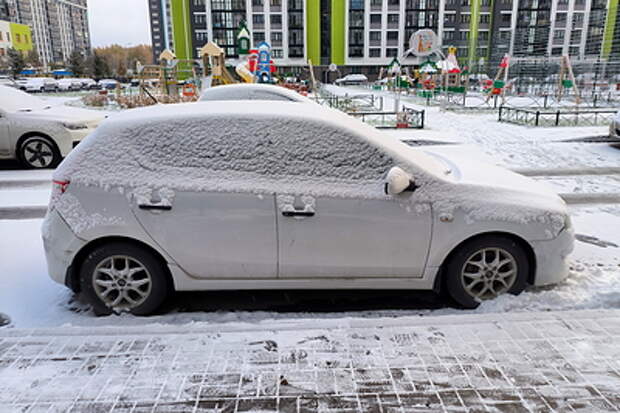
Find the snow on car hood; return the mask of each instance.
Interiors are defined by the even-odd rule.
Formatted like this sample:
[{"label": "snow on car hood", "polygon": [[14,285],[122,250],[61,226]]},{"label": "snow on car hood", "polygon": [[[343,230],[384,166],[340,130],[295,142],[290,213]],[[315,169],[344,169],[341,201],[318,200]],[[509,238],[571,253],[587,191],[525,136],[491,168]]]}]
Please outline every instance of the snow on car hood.
[{"label": "snow on car hood", "polygon": [[107,117],[107,113],[103,112],[67,106],[52,106],[45,109],[39,109],[28,111],[16,112],[14,116],[30,119],[35,118],[39,120],[43,120],[78,123],[85,123],[91,126],[101,121]]},{"label": "snow on car hood", "polygon": [[444,181],[437,181],[424,190],[432,200],[437,213],[451,213],[458,209],[465,213],[467,222],[482,221],[504,221],[522,224],[537,223],[551,228],[551,236],[555,236],[564,227],[568,214],[565,202],[550,188],[539,182],[497,166],[451,153],[441,153],[437,151],[425,151],[430,155],[441,161],[450,172]]}]

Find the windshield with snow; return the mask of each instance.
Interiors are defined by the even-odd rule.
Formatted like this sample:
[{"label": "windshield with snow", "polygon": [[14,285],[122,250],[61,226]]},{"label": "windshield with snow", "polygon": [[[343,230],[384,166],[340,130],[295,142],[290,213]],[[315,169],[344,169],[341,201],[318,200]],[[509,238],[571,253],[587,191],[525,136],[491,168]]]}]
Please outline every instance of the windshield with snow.
[{"label": "windshield with snow", "polygon": [[10,87],[0,86],[0,109],[10,113],[21,112],[25,112],[37,110],[41,110],[51,107],[46,101],[19,90]]}]

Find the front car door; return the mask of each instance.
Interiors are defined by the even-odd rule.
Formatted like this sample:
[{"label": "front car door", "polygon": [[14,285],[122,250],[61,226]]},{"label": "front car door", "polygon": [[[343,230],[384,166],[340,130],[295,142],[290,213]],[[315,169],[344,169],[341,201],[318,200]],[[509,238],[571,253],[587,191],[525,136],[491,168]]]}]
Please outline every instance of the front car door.
[{"label": "front car door", "polygon": [[12,148],[10,136],[9,120],[7,112],[0,110],[0,158],[6,158],[12,156]]},{"label": "front car door", "polygon": [[429,203],[409,191],[395,197],[383,194],[385,174],[395,163],[390,157],[352,132],[323,125],[287,125],[299,132],[284,142],[279,160],[283,174],[297,176],[295,188],[279,190],[277,194],[279,278],[327,278],[422,277],[430,244],[431,228],[431,209]]}]

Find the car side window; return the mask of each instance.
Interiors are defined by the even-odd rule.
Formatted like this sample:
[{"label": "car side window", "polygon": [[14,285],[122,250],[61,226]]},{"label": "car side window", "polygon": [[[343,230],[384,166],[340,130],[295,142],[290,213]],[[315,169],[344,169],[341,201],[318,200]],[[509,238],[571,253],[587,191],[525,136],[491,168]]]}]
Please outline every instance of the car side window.
[{"label": "car side window", "polygon": [[144,125],[132,142],[141,165],[155,169],[161,166],[180,168],[203,168],[215,171],[230,171],[251,173],[274,177],[295,176],[311,178],[326,178],[350,181],[370,180],[374,181],[382,179],[393,164],[392,159],[378,148],[370,144],[350,131],[315,121],[268,118],[259,116],[254,119],[228,117]]}]

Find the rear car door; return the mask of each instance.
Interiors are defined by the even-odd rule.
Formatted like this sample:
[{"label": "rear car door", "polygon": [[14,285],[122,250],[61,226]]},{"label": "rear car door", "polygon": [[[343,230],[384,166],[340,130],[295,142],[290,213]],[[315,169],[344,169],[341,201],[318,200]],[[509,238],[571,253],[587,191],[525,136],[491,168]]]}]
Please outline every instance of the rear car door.
[{"label": "rear car door", "polygon": [[[170,123],[149,125],[132,142],[140,165],[148,170],[162,171],[168,182],[177,182],[176,186],[140,188],[135,188],[130,197],[134,214],[149,235],[190,275],[196,278],[223,279],[269,279],[277,277],[277,242],[274,193],[266,191],[251,191],[238,185],[249,181],[239,157],[244,156],[244,147],[252,147],[255,143],[252,136],[243,136],[245,131],[232,125],[227,129],[229,133],[222,133],[221,123],[230,124],[228,120],[213,124],[210,120],[184,121],[182,125]],[[187,128],[188,132],[179,143],[179,127]]]}]

